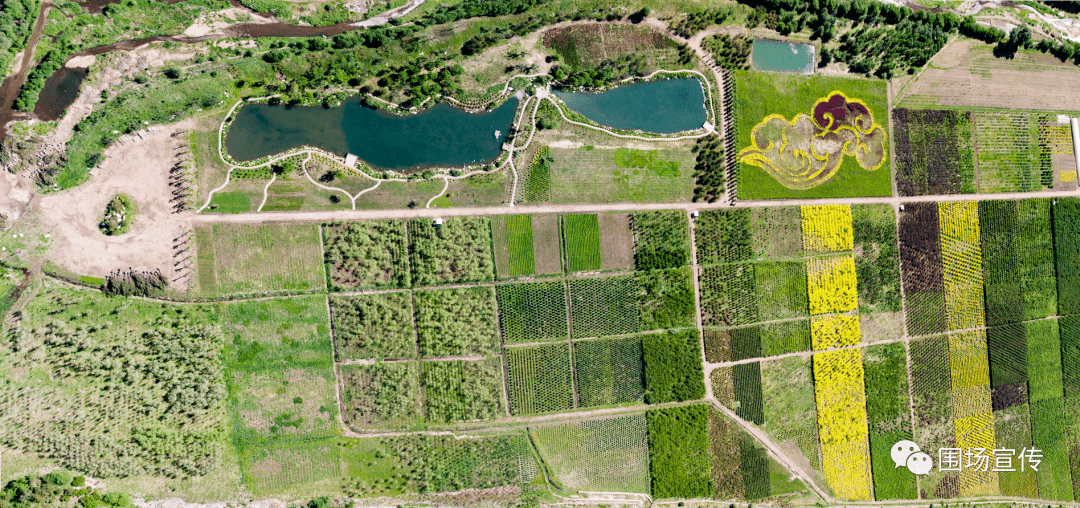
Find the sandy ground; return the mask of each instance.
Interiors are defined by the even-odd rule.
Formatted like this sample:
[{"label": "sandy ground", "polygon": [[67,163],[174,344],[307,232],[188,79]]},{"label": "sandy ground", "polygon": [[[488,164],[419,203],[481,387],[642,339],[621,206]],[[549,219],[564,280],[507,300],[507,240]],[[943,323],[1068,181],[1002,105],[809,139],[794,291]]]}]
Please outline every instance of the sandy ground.
[{"label": "sandy ground", "polygon": [[182,34],[189,37],[199,37],[213,33],[217,33],[224,29],[237,23],[245,15],[251,19],[242,22],[261,24],[277,22],[272,16],[264,16],[244,9],[234,8],[219,11],[205,14],[201,16],[189,27]]},{"label": "sandy ground", "polygon": [[[168,171],[176,159],[177,148],[180,142],[170,136],[173,132],[194,127],[194,121],[188,120],[147,134],[148,139],[111,147],[105,152],[106,160],[89,181],[73,189],[37,197],[33,206],[41,215],[43,224],[55,232],[54,260],[77,274],[101,277],[116,269],[161,270],[171,281],[180,275],[174,271],[173,240],[189,229],[179,215],[173,214],[169,201],[172,196],[168,180]],[[138,210],[134,221],[127,233],[117,237],[104,236],[98,229],[98,224],[108,201],[119,192],[133,197]]]},{"label": "sandy ground", "polygon": [[3,170],[0,174],[0,213],[9,225],[20,218],[33,197],[34,191],[33,186],[29,180]]},{"label": "sandy ground", "polygon": [[166,51],[154,46],[146,46],[130,51],[118,51],[99,57],[89,56],[74,58],[66,64],[70,67],[90,67],[93,72],[96,66],[102,68],[99,73],[92,72],[90,77],[82,86],[78,97],[67,109],[64,116],[60,120],[55,131],[47,141],[57,143],[66,143],[71,137],[76,124],[91,114],[95,106],[101,102],[100,95],[102,91],[107,89],[114,95],[120,91],[134,85],[130,78],[135,74],[163,66],[170,61],[181,61],[193,58],[198,50],[194,48],[181,47],[181,51]]}]

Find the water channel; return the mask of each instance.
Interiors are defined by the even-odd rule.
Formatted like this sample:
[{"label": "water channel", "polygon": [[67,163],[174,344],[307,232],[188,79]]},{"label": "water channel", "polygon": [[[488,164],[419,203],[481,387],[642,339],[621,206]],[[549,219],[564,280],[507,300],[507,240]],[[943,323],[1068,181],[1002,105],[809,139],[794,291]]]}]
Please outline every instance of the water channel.
[{"label": "water channel", "polygon": [[339,155],[354,154],[374,168],[402,171],[431,167],[453,167],[489,162],[501,154],[501,146],[508,136],[519,100],[512,98],[492,112],[471,114],[445,104],[437,104],[416,115],[400,116],[363,106],[355,95],[336,108],[274,106],[263,104],[248,104],[239,109],[225,139],[225,147],[231,157],[239,161],[246,161],[283,152],[291,148],[307,145],[319,147]]},{"label": "water channel", "polygon": [[622,86],[600,93],[570,92],[553,92],[570,108],[596,123],[624,130],[639,130],[655,133],[666,134],[698,129],[702,127],[708,117],[705,105],[705,95],[699,80],[691,78],[679,78]]},{"label": "water channel", "polygon": [[753,42],[751,59],[754,69],[764,71],[788,72],[810,74],[814,72],[815,54],[814,46],[807,44],[799,44],[763,39],[758,39]]}]

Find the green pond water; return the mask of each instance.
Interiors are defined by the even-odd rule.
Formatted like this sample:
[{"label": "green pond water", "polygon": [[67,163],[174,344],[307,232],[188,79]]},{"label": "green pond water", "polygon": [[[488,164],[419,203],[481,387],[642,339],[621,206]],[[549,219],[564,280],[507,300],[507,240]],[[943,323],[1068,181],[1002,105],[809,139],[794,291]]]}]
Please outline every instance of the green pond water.
[{"label": "green pond water", "polygon": [[553,92],[570,108],[596,123],[624,130],[640,130],[648,132],[665,134],[697,129],[701,128],[707,119],[707,112],[705,108],[705,97],[700,81],[692,78],[680,78],[623,86],[601,93],[567,92]]},{"label": "green pond water", "polygon": [[815,60],[813,46],[806,44],[798,44],[762,39],[756,39],[752,47],[752,65],[756,70],[802,73],[812,73]]},{"label": "green pond water", "polygon": [[501,152],[501,145],[506,140],[519,101],[514,97],[490,113],[470,114],[445,104],[438,104],[416,115],[400,116],[362,106],[359,97],[351,97],[335,108],[273,106],[262,104],[251,104],[240,107],[225,139],[225,148],[235,160],[245,161],[279,153],[292,148],[306,145],[318,147],[339,155],[354,154],[371,167],[403,171],[429,167],[451,167],[482,163],[495,159]]}]

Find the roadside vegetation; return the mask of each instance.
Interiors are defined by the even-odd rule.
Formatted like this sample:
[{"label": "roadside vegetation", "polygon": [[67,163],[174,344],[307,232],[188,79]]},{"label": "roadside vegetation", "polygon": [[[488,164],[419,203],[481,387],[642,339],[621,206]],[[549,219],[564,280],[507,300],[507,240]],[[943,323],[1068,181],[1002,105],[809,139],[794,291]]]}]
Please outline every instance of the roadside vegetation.
[{"label": "roadside vegetation", "polygon": [[13,61],[16,54],[25,48],[34,26],[40,6],[40,1],[34,0],[7,0],[0,5],[0,75],[5,75]]}]

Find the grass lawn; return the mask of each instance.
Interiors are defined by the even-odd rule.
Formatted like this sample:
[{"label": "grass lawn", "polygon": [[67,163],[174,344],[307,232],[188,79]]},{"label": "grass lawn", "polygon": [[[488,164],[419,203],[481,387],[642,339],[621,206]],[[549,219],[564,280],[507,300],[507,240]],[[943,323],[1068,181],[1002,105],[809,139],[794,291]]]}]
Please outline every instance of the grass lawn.
[{"label": "grass lawn", "polygon": [[552,148],[549,153],[555,160],[551,164],[551,202],[557,203],[653,202],[676,202],[689,201],[693,185],[694,154],[690,152],[688,144],[684,147],[644,151],[656,158],[652,166],[637,168],[619,166],[619,153],[627,148],[607,149],[586,145],[575,149]]},{"label": "grass lawn", "polygon": [[[826,77],[819,77],[747,71],[736,71],[735,75],[735,111],[738,136],[737,146],[740,150],[751,145],[751,131],[769,115],[781,115],[789,122],[801,113],[809,115],[816,101],[825,98],[834,90],[839,90],[852,99],[859,99],[868,105],[876,123],[888,133],[887,86],[885,81]],[[793,190],[782,185],[764,169],[743,163],[739,168],[739,199],[815,198],[869,196],[889,196],[892,192],[888,149],[886,156],[882,166],[873,172],[862,169],[853,156],[845,156],[835,176],[819,185],[805,190]]]}]

